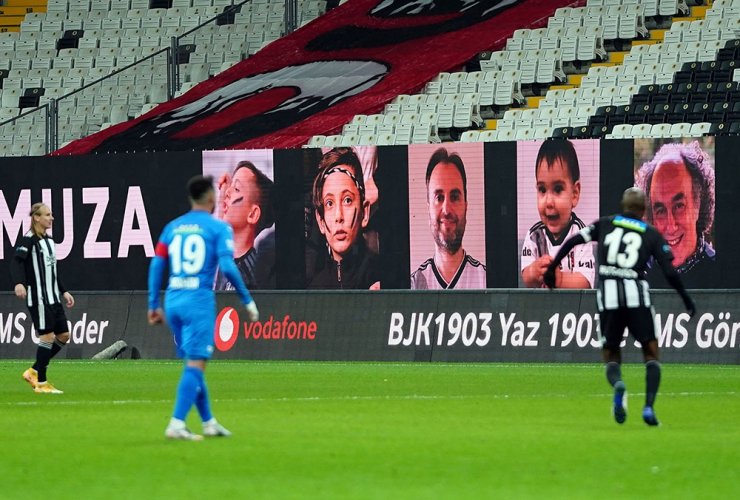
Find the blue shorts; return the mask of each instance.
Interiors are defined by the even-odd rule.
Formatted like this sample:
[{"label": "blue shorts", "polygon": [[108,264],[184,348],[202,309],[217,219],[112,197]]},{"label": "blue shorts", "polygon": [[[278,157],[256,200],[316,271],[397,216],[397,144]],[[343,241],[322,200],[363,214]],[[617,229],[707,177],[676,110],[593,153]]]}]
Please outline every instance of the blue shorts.
[{"label": "blue shorts", "polygon": [[214,332],[216,316],[215,309],[211,307],[205,308],[190,306],[191,307],[179,306],[166,308],[166,318],[173,335],[178,357],[189,360],[210,359],[214,349]]}]

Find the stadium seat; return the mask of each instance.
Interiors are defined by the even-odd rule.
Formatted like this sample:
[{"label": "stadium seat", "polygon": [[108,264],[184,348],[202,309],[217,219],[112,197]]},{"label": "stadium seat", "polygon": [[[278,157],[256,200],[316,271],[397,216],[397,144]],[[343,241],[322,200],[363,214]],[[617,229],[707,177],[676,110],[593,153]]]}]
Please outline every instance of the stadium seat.
[{"label": "stadium seat", "polygon": [[616,124],[610,133],[605,136],[608,138],[620,139],[625,138],[632,138],[632,124]]},{"label": "stadium seat", "polygon": [[708,122],[699,122],[697,123],[691,124],[691,128],[687,135],[694,137],[699,137],[709,134],[712,124]]}]

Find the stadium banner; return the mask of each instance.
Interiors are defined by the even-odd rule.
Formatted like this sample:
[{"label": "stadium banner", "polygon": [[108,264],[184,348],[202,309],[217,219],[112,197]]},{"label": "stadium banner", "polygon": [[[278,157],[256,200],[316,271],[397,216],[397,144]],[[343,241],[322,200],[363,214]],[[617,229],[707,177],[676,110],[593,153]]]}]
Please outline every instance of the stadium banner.
[{"label": "stadium banner", "polygon": [[[235,294],[219,294],[217,323],[214,333],[214,359],[337,361],[487,362],[600,362],[600,348],[594,292],[588,291],[509,290],[453,291],[255,292],[255,298],[260,308],[260,320],[251,324]],[[740,363],[740,292],[736,291],[693,291],[699,309],[693,319],[684,312],[679,296],[669,291],[653,291],[662,360],[675,363]],[[172,359],[176,355],[168,328],[146,324],[146,294],[139,292],[124,294],[78,293],[76,306],[68,311],[71,341],[60,357],[70,359],[87,359],[122,339],[128,347],[120,357],[125,358],[134,352],[146,359]],[[23,302],[7,292],[0,296],[0,359],[33,358],[36,338]],[[624,340],[624,361],[641,362],[641,351],[632,339]]]},{"label": "stadium banner", "polygon": [[337,7],[297,30],[272,42],[245,60],[201,83],[184,94],[158,106],[148,113],[73,142],[54,153],[62,155],[125,151],[290,148],[306,144],[312,135],[338,133],[355,115],[377,113],[400,94],[415,93],[442,72],[457,71],[483,51],[500,50],[516,29],[543,27],[558,8],[585,4],[584,0],[418,0],[353,0]]},{"label": "stadium banner", "polygon": [[157,239],[166,222],[189,209],[185,187],[188,179],[201,172],[201,153],[170,152],[166,153],[144,153],[100,156],[3,158],[0,188],[0,230],[2,237],[0,256],[4,271],[0,273],[0,290],[12,290],[7,264],[12,257],[15,244],[30,227],[30,209],[33,203],[41,201],[51,207],[54,218],[51,234],[55,240],[62,281],[69,290],[141,290],[146,288],[146,269]]},{"label": "stadium banner", "polygon": [[[146,289],[146,269],[159,233],[167,221],[188,210],[184,186],[193,174],[213,175],[217,198],[216,216],[228,221],[235,230],[235,261],[252,290],[370,289],[386,290],[540,288],[542,282],[525,274],[537,259],[553,255],[564,238],[603,215],[619,211],[620,192],[637,183],[648,193],[648,216],[672,246],[678,268],[688,289],[739,289],[740,263],[733,250],[740,247],[740,231],[735,231],[740,175],[733,160],[740,154],[740,140],[734,136],[679,139],[595,140],[425,144],[326,148],[228,150],[63,157],[5,158],[2,164],[3,180],[0,184],[0,262],[7,263],[19,238],[30,226],[29,208],[37,200],[49,204],[56,218],[52,234],[57,244],[60,277],[69,290],[125,291]],[[574,249],[562,264],[584,279],[578,288],[593,288],[595,272],[593,255],[586,246]],[[339,223],[322,206],[334,195],[332,186],[350,181],[351,214]],[[668,176],[663,175],[664,163],[671,155],[686,158],[687,166]],[[462,249],[465,260],[446,269],[440,255]],[[9,272],[0,272],[0,290],[12,290]],[[550,193],[567,193],[567,203],[549,203]],[[649,274],[652,288],[667,288],[660,275]],[[326,170],[327,164],[338,161],[355,167]],[[230,284],[218,279],[214,289],[228,291]],[[269,187],[261,197],[254,197],[256,186]]]}]

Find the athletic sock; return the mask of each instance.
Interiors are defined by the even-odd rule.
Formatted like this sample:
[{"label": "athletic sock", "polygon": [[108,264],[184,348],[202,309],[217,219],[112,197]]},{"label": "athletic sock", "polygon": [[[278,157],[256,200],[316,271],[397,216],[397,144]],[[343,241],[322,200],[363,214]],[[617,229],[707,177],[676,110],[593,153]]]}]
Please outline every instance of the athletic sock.
[{"label": "athletic sock", "polygon": [[67,343],[61,342],[57,339],[55,339],[51,348],[51,358],[53,358],[66,344]]},{"label": "athletic sock", "polygon": [[646,400],[645,405],[652,407],[654,404],[660,384],[661,374],[661,366],[658,360],[650,360],[645,363],[646,373]]},{"label": "athletic sock", "polygon": [[39,383],[47,381],[47,367],[52,356],[52,343],[39,341],[36,356],[36,362],[32,367],[37,370]]},{"label": "athletic sock", "polygon": [[198,393],[195,400],[195,404],[201,418],[202,422],[209,422],[213,417],[211,411],[207,385],[202,371],[200,374],[200,385]]},{"label": "athletic sock", "polygon": [[199,373],[202,377],[202,371],[195,367],[186,366],[183,371],[177,390],[177,395],[173,417],[180,420],[186,420],[187,415],[195,402],[200,384],[199,379]]},{"label": "athletic sock", "polygon": [[621,374],[621,368],[619,363],[611,361],[606,364],[606,377],[609,383],[613,387],[619,381],[622,379]]}]

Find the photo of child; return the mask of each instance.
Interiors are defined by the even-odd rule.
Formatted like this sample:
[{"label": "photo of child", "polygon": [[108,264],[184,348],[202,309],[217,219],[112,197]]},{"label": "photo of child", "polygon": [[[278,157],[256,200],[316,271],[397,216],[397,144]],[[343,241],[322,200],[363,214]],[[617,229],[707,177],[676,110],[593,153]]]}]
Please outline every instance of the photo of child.
[{"label": "photo of child", "polygon": [[[539,143],[523,142],[518,143],[518,208],[520,244],[520,287],[543,287],[543,274],[564,241],[598,217],[598,141],[587,141],[550,140]],[[556,271],[557,288],[593,288],[595,275],[593,244],[576,246]],[[536,209],[536,221],[533,225],[529,217],[533,205]],[[531,177],[533,164],[535,177],[533,184]],[[575,211],[577,207],[583,219]]]}]

